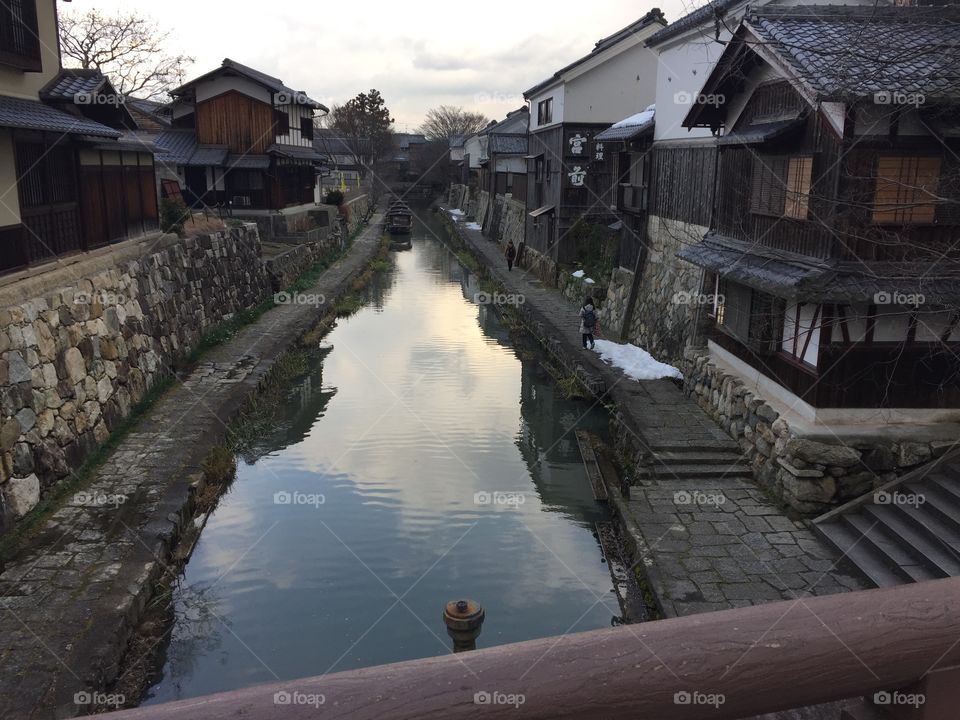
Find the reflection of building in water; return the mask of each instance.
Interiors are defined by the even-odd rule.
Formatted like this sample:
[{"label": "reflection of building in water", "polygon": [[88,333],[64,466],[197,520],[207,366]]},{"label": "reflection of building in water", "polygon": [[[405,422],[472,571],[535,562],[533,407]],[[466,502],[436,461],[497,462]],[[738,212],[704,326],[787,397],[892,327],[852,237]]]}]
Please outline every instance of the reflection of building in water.
[{"label": "reflection of building in water", "polygon": [[251,464],[268,454],[302,442],[315,423],[322,417],[329,402],[336,392],[335,388],[324,388],[322,380],[323,359],[330,349],[309,357],[307,372],[292,382],[276,414],[268,419],[269,423],[263,429],[262,435],[254,440],[250,446],[243,449],[240,454],[246,463]]},{"label": "reflection of building in water", "polygon": [[603,515],[603,509],[593,500],[574,432],[577,427],[597,433],[603,433],[607,418],[603,411],[587,412],[589,405],[565,399],[546,371],[536,361],[524,361],[521,370],[521,426],[517,444],[543,502],[591,522]]},{"label": "reflection of building in water", "polygon": [[471,303],[477,302],[477,296],[482,292],[477,275],[462,268],[459,263],[455,263],[460,270],[459,277],[455,279],[460,282],[463,297]]}]

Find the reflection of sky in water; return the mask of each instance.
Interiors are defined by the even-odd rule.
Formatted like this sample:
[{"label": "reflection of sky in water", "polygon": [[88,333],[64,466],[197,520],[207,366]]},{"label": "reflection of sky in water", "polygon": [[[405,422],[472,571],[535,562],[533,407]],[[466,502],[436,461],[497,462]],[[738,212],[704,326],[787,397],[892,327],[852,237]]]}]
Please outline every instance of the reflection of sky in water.
[{"label": "reflection of sky in water", "polygon": [[[603,515],[590,493],[571,427],[580,426],[604,432],[606,414],[559,397],[535,362],[520,362],[495,314],[468,301],[480,289],[440,244],[415,234],[413,251],[397,253],[397,270],[374,294],[378,302],[339,324],[324,342],[334,348],[291,393],[287,416],[254,465],[241,463],[237,479],[206,527],[176,596],[177,620],[162,679],[151,693],[151,702],[190,697],[246,685],[446,653],[451,646],[439,615],[445,601],[466,595],[482,603],[488,615],[478,647],[606,626],[618,610],[591,526]],[[475,504],[474,494],[491,491],[523,492],[524,504],[514,508]],[[322,506],[274,504],[275,492],[325,496]]]}]

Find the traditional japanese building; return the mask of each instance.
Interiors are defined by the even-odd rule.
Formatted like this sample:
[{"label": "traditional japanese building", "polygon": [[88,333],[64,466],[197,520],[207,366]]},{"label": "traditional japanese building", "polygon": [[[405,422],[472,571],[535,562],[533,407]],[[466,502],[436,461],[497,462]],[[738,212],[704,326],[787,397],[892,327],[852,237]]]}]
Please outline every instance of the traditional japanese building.
[{"label": "traditional japanese building", "polygon": [[165,153],[165,160],[176,165],[192,204],[229,205],[234,212],[255,211],[281,211],[314,203],[317,168],[323,157],[314,149],[314,115],[316,111],[327,112],[327,108],[301,91],[291,89],[279,79],[226,58],[219,67],[171,91],[171,129],[160,134],[156,141]]},{"label": "traditional japanese building", "polygon": [[113,243],[157,229],[157,197],[152,146],[131,133],[137,126],[112,84],[97,70],[62,70],[58,51],[57,16],[55,0],[27,0],[15,3],[0,3],[0,183],[4,190],[0,203],[0,272],[7,272]]},{"label": "traditional japanese building", "polygon": [[917,422],[960,418],[960,180],[958,113],[960,109],[960,16],[956,8],[804,6],[785,8],[765,6],[747,13],[699,93],[725,99],[723,103],[694,103],[682,124],[719,135],[717,193],[705,239],[682,248],[677,255],[705,272],[702,294],[712,300],[702,307],[711,358],[808,421],[839,424],[881,419]]},{"label": "traditional japanese building", "polygon": [[667,24],[660,10],[654,9],[634,23],[597,42],[593,50],[526,91],[524,95],[530,106],[526,203],[528,209],[526,235],[526,262],[546,281],[555,282],[558,263],[570,263],[576,260],[576,252],[568,233],[576,221],[581,218],[606,225],[616,221],[613,209],[616,181],[606,155],[596,156],[595,135],[623,118],[642,111],[654,100],[657,56],[645,47],[645,40]]}]

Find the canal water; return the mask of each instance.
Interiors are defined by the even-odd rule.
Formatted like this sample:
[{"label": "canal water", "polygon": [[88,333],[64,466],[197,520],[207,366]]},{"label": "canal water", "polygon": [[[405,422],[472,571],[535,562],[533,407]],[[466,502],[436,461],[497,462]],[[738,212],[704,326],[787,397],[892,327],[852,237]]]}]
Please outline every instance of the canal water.
[{"label": "canal water", "polygon": [[412,250],[396,251],[394,270],[378,275],[361,310],[339,323],[312,355],[309,370],[293,385],[281,423],[239,462],[237,478],[212,515],[173,595],[175,619],[160,678],[147,693],[146,703],[167,702],[251,685],[449,653],[452,645],[440,616],[446,601],[466,596],[484,605],[487,618],[477,645],[482,647],[610,626],[620,612],[593,528],[608,512],[593,500],[573,431],[580,427],[604,436],[608,419],[604,409],[564,398],[537,361],[535,348],[514,341],[491,307],[477,302],[478,283],[439,240],[441,222],[423,210],[415,227]]}]

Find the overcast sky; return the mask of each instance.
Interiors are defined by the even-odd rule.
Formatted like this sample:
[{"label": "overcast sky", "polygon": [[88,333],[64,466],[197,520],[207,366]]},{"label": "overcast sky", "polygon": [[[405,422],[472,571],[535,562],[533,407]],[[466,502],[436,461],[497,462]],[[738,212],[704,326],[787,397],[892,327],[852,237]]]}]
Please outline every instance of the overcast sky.
[{"label": "overcast sky", "polygon": [[191,77],[215,68],[225,56],[276,76],[326,104],[342,102],[364,90],[377,87],[383,94],[401,131],[416,129],[428,108],[441,104],[460,105],[496,118],[523,104],[522,91],[591,49],[597,40],[635,21],[653,7],[660,7],[671,22],[703,0],[666,0],[662,2],[630,2],[626,0],[527,0],[482,0],[473,3],[430,0],[380,0],[321,2],[314,0],[232,0],[165,0],[161,3],[138,0],[74,0],[71,4],[59,3],[62,10],[84,11],[92,7],[108,13],[132,9],[175,31],[170,40],[170,50],[195,56]]}]

